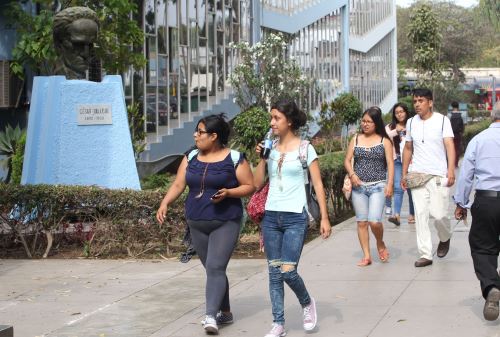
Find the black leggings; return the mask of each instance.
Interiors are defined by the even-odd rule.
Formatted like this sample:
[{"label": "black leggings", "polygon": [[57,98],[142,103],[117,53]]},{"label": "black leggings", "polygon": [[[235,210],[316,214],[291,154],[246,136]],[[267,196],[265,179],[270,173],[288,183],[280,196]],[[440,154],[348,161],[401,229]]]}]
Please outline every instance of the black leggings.
[{"label": "black leggings", "polygon": [[193,245],[202,263],[206,270],[207,279],[206,284],[206,314],[214,317],[219,310],[226,311],[230,311],[229,294],[229,285],[226,273],[226,269],[230,258],[238,240],[240,229],[240,220],[223,221],[215,220],[187,220],[191,233]]}]

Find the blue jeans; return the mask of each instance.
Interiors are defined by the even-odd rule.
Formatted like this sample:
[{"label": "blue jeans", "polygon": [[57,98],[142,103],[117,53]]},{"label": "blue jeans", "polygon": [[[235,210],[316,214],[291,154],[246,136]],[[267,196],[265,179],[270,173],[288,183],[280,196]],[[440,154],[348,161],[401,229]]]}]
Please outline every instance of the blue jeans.
[{"label": "blue jeans", "polygon": [[[305,209],[300,213],[272,211],[266,211],[262,223],[262,228],[265,250],[268,262],[269,282],[269,290],[272,307],[273,318],[273,322],[284,325],[284,281],[290,287],[297,297],[300,303],[303,307],[310,304],[311,300],[309,294],[301,277],[297,272],[297,268],[307,231],[308,216]],[[293,270],[282,271],[282,265],[293,266]]]},{"label": "blue jeans", "polygon": [[[400,215],[402,206],[404,191],[401,186],[402,169],[402,165],[401,158],[399,157],[394,160],[394,206],[393,215]],[[413,215],[415,214],[414,210],[412,197],[410,189],[407,189],[408,196],[409,200],[409,214]],[[386,198],[386,206],[391,207],[392,202],[391,198]]]},{"label": "blue jeans", "polygon": [[352,190],[352,202],[356,217],[356,221],[381,222],[385,199],[385,194],[384,189],[387,182],[383,181],[382,182],[354,187]]}]

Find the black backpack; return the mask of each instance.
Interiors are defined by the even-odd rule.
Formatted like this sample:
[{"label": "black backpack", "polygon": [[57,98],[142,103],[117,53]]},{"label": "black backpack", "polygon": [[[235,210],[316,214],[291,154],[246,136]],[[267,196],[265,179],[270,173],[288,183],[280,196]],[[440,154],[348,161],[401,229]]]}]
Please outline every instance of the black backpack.
[{"label": "black backpack", "polygon": [[462,133],[464,130],[464,125],[463,120],[460,113],[452,113],[451,116],[450,120],[452,129],[454,134]]}]

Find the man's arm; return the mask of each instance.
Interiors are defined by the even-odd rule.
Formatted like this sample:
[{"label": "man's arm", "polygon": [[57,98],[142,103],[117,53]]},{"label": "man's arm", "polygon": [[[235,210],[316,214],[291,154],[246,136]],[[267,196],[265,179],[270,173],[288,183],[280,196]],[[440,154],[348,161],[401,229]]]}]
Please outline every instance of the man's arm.
[{"label": "man's arm", "polygon": [[452,137],[445,137],[443,140],[446,151],[447,159],[448,170],[447,171],[448,187],[451,187],[455,182],[455,155],[456,157],[454,145]]},{"label": "man's arm", "polygon": [[476,144],[475,137],[469,143],[465,152],[456,186],[455,193],[453,197],[454,201],[457,205],[459,207],[463,209],[470,208],[469,196],[472,190],[474,178],[475,170]]},{"label": "man's arm", "polygon": [[407,187],[406,184],[406,177],[408,173],[408,170],[409,166],[413,153],[413,142],[411,141],[406,141],[403,153],[402,175],[401,180],[401,186],[405,191]]}]

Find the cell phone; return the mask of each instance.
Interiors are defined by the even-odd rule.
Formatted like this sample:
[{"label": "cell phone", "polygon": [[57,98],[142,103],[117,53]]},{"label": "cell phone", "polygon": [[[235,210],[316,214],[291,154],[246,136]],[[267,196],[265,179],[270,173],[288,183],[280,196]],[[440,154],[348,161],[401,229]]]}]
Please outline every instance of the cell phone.
[{"label": "cell phone", "polygon": [[220,194],[218,190],[217,192],[210,197],[211,200],[216,199],[220,197]]}]

